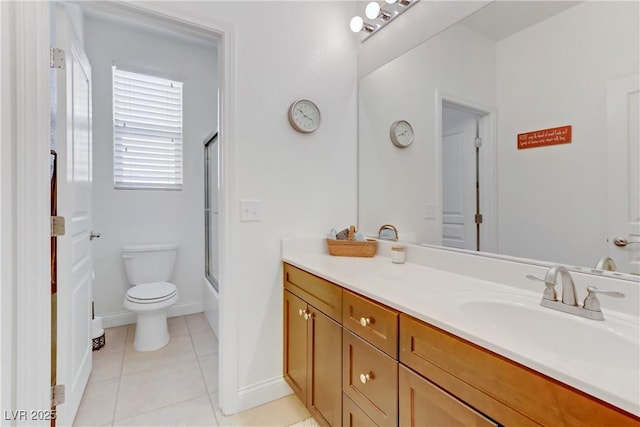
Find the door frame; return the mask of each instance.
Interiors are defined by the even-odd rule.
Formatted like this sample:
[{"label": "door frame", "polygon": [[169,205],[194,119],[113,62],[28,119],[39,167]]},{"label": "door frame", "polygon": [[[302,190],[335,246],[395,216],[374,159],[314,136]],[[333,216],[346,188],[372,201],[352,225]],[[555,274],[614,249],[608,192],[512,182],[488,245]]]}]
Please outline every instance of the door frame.
[{"label": "door frame", "polygon": [[[27,408],[48,410],[50,402],[50,277],[49,258],[50,254],[49,185],[49,86],[50,2],[16,2],[3,9],[1,27],[15,31],[15,58],[9,58],[9,64],[16,63],[15,79],[11,81],[2,76],[2,93],[14,84],[16,88],[15,117],[7,117],[7,125],[16,124],[16,142],[2,140],[2,154],[14,152],[17,159],[13,172],[0,169],[4,181],[15,196],[16,204],[9,202],[12,223],[7,226],[3,215],[0,231],[4,237],[15,226],[14,248],[15,258],[3,257],[0,263],[3,302],[6,292],[13,296],[15,304],[7,310],[2,305],[2,331],[11,326],[11,343],[0,348],[2,372],[15,372],[8,387],[3,376],[0,403],[6,409]],[[236,353],[238,348],[236,308],[238,297],[235,287],[223,284],[233,283],[235,246],[239,211],[232,209],[236,202],[235,185],[237,178],[234,116],[235,106],[235,27],[229,23],[211,20],[159,1],[133,5],[113,2],[119,6],[158,16],[165,19],[198,27],[219,34],[220,84],[220,114],[219,133],[221,154],[220,213],[220,349],[219,404],[225,414],[237,412],[242,408],[242,393],[238,386]],[[6,285],[4,279],[5,273],[14,269],[15,280]],[[3,202],[12,195],[0,194]],[[4,133],[5,119],[3,114],[2,128]],[[6,8],[16,13],[5,13]]]},{"label": "door frame", "polygon": [[[484,115],[480,120],[486,124],[486,131],[481,134],[483,141],[483,147],[480,151],[480,161],[483,166],[480,171],[480,179],[484,184],[481,188],[481,209],[483,217],[483,228],[481,242],[481,252],[499,253],[498,243],[497,192],[497,181],[496,160],[497,152],[496,148],[497,114],[496,108],[480,104],[446,92],[436,88],[435,95],[435,178],[436,186],[435,193],[438,206],[443,206],[442,174],[443,160],[442,144],[443,128],[442,124],[443,114],[443,103],[452,105]],[[442,239],[442,211],[436,212],[437,234]],[[446,249],[457,250],[453,248]]]},{"label": "door frame", "polygon": [[[627,251],[635,251],[637,246],[618,248],[612,242],[618,237],[628,237],[630,229],[621,230],[617,228],[621,215],[615,215],[610,206],[616,206],[615,212],[630,212],[629,193],[621,193],[621,181],[614,178],[614,175],[622,175],[627,183],[626,187],[628,190],[630,169],[628,158],[630,158],[629,146],[615,141],[626,141],[625,135],[621,132],[628,132],[628,115],[621,115],[622,110],[628,113],[628,105],[627,98],[629,94],[637,92],[640,84],[640,73],[635,73],[627,76],[607,81],[607,95],[606,99],[607,111],[607,146],[606,150],[607,166],[607,216],[605,247],[604,253],[615,260],[619,267],[623,264],[632,267]],[[632,271],[623,267],[622,271],[629,273]],[[623,261],[619,260],[623,254],[627,256]],[[622,145],[626,148],[621,150]],[[638,273],[637,269],[634,273]]]},{"label": "door frame", "polygon": [[[3,337],[0,355],[3,375],[0,400],[3,410],[25,410],[12,423],[18,425],[31,424],[30,410],[48,411],[50,407],[50,304],[50,227],[49,195],[50,191],[49,164],[50,160],[49,77],[50,4],[46,2],[12,2],[1,5],[0,28],[8,28],[8,34],[3,32],[2,43],[8,43],[14,51],[2,53],[2,70],[9,70],[9,75],[3,75],[0,83],[3,96],[2,133],[2,184],[1,197],[3,209],[0,231],[2,238],[0,269],[2,277],[2,301],[1,320]],[[7,92],[9,100],[4,99]]]}]

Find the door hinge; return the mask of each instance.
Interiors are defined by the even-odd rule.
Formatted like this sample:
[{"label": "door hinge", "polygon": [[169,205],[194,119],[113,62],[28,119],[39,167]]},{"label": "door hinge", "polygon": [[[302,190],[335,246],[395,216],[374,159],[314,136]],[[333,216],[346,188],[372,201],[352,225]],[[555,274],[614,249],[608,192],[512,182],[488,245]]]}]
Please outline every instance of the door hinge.
[{"label": "door hinge", "polygon": [[57,385],[55,385],[51,387],[51,405],[52,407],[57,406],[64,403],[65,401],[65,385],[61,384]]},{"label": "door hinge", "polygon": [[57,48],[50,48],[50,68],[61,69],[65,69],[65,54],[64,50]]},{"label": "door hinge", "polygon": [[478,224],[482,224],[483,220],[483,218],[482,214],[476,214],[475,217],[475,223]]},{"label": "door hinge", "polygon": [[480,137],[476,137],[474,141],[475,145],[476,148],[480,148],[482,146],[483,142],[482,138]]},{"label": "door hinge", "polygon": [[51,216],[51,237],[56,237],[65,235],[65,218],[61,216]]}]

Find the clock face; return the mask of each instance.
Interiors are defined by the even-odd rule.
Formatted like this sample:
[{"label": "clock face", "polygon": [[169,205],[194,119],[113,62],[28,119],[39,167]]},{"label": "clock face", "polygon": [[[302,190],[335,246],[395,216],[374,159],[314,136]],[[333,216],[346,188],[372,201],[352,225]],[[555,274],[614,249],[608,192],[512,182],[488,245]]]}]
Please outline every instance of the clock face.
[{"label": "clock face", "polygon": [[318,127],[320,123],[320,112],[317,106],[312,101],[302,99],[295,102],[290,106],[288,114],[290,124],[297,132],[308,133],[315,131]]},{"label": "clock face", "polygon": [[414,135],[412,127],[407,121],[402,120],[394,122],[391,126],[390,133],[391,142],[398,147],[403,148],[407,147],[412,144],[414,139]]}]

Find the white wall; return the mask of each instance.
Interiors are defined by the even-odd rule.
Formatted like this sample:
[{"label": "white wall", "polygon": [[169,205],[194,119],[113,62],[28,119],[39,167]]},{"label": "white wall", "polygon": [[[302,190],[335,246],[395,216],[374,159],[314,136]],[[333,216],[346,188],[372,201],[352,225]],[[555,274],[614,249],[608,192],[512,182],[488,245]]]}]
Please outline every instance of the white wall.
[{"label": "white wall", "polygon": [[[357,170],[356,167],[357,123],[356,43],[347,23],[354,12],[353,2],[230,2],[172,2],[167,4],[139,3],[135,5],[211,25],[219,23],[228,28],[234,44],[232,74],[233,93],[230,127],[223,130],[233,138],[221,141],[223,150],[232,150],[235,161],[226,177],[233,176],[234,182],[230,195],[231,205],[226,210],[225,229],[229,242],[226,265],[221,265],[221,292],[228,316],[221,318],[221,337],[226,329],[230,334],[227,341],[221,341],[221,363],[229,362],[221,366],[221,404],[225,412],[232,412],[276,398],[283,391],[282,370],[282,272],[280,257],[281,237],[325,234],[330,228],[356,223]],[[322,113],[322,125],[312,134],[300,134],[290,128],[286,115],[289,105],[298,98],[309,98],[317,104]],[[239,222],[239,203],[241,199],[259,199],[263,201],[264,219],[260,222]]]},{"label": "white wall", "polygon": [[[639,2],[585,2],[532,27],[497,43],[497,96],[499,108],[498,144],[499,210],[499,245],[501,253],[578,265],[593,266],[607,251],[607,237],[606,82],[638,72],[640,60]],[[573,139],[571,144],[516,150],[516,138],[518,133],[563,125],[573,125]],[[516,199],[519,203],[505,203]]]},{"label": "white wall", "polygon": [[[400,233],[409,233],[413,240],[424,242],[441,242],[441,210],[438,194],[439,180],[437,162],[436,119],[436,91],[454,98],[489,107],[495,105],[495,47],[493,42],[472,31],[458,25],[434,37],[372,73],[360,79],[359,122],[359,163],[360,171],[359,194],[359,225],[362,232],[376,234],[381,224],[390,223],[396,225]],[[389,127],[395,120],[409,120],[414,130],[415,142],[403,150],[393,146],[389,138]],[[436,219],[425,220],[425,203],[436,205]]]},{"label": "white wall", "polygon": [[[218,65],[215,45],[178,38],[124,24],[89,16],[84,25],[86,51],[92,66],[94,171],[93,194],[93,229],[101,234],[101,238],[93,240],[94,269],[96,274],[94,285],[94,300],[97,314],[103,316],[106,326],[134,322],[135,318],[122,305],[128,286],[121,256],[121,247],[126,244],[168,242],[176,242],[179,246],[174,276],[180,299],[169,315],[202,311],[202,278],[204,270],[204,195],[203,140],[217,125],[217,113]],[[115,190],[113,184],[112,61],[119,67],[129,71],[139,72],[183,81],[183,191]]]}]

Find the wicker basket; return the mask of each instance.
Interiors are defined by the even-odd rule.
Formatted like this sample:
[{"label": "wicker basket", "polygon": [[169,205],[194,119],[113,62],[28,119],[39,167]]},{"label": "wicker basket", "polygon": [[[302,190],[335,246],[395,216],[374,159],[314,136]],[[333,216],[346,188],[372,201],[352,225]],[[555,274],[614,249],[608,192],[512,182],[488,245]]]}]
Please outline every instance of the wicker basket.
[{"label": "wicker basket", "polygon": [[377,241],[372,239],[368,239],[365,241],[354,241],[355,227],[351,226],[349,230],[348,240],[339,240],[327,239],[329,254],[333,256],[367,257],[371,257],[375,256],[377,249]]}]

